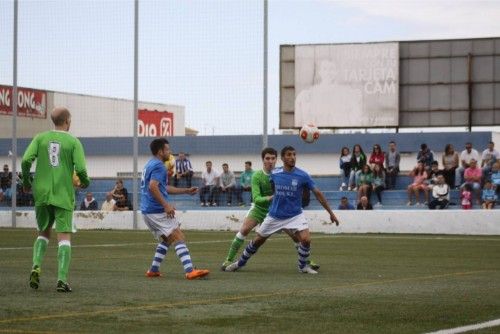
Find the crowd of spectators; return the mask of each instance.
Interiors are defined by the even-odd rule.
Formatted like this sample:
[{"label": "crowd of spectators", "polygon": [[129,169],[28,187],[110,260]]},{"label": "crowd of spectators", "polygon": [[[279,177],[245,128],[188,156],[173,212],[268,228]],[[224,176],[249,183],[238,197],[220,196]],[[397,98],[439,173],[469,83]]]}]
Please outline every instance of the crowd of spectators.
[{"label": "crowd of spectators", "polygon": [[[464,209],[479,207],[486,209],[494,208],[500,194],[500,154],[495,148],[494,142],[490,141],[487,148],[480,154],[470,142],[466,143],[463,151],[457,152],[451,143],[445,146],[440,162],[436,159],[436,155],[426,143],[421,144],[416,159],[416,166],[407,174],[412,178],[411,183],[407,186],[408,206],[427,206],[431,209],[445,209],[451,204],[458,204]],[[360,144],[353,145],[352,150],[343,146],[339,159],[341,184],[340,191],[357,191],[356,202],[353,206],[344,195],[338,208],[342,210],[357,209],[368,210],[382,206],[382,193],[386,190],[395,189],[397,177],[400,173],[401,155],[394,141],[389,141],[386,153],[379,144],[373,145],[370,155],[366,154]],[[227,163],[223,163],[221,172],[215,171],[211,161],[207,161],[200,180],[199,195],[201,206],[230,206],[235,205],[244,206],[243,192],[251,192],[252,162],[247,160],[238,179]],[[169,183],[177,187],[191,187],[194,174],[193,167],[185,152],[179,152],[177,159],[172,154],[165,163],[168,173]],[[109,192],[100,207],[102,211],[124,211],[133,209],[128,192],[120,178]],[[13,175],[6,163],[0,173],[0,201],[9,201],[12,197],[11,190]],[[18,206],[33,206],[32,194],[24,191],[19,182],[19,175],[15,176]],[[99,205],[92,193],[88,192],[80,204],[80,210],[99,210]],[[450,203],[450,192],[453,188],[460,191],[459,203]]]},{"label": "crowd of spectators", "polygon": [[[450,203],[450,190],[457,188],[460,192],[460,203],[456,203],[467,209],[477,206],[489,209],[494,207],[500,192],[500,154],[494,147],[494,142],[490,141],[487,148],[480,155],[470,142],[466,143],[463,151],[459,154],[450,143],[445,146],[441,161],[442,169],[436,159],[436,155],[425,143],[421,144],[416,159],[416,165],[408,174],[412,179],[411,183],[407,186],[408,206],[427,206],[431,209],[445,209]],[[390,141],[388,147],[388,151],[384,153],[379,144],[375,144],[369,157],[365,154],[360,144],[353,145],[352,154],[348,147],[343,147],[339,157],[341,183],[340,190],[357,191],[357,207],[368,210],[372,201],[373,194],[377,195],[375,207],[382,207],[382,191],[396,188],[396,179],[400,171],[401,156],[394,141]],[[351,209],[346,205],[347,198],[343,197],[338,209]]]}]

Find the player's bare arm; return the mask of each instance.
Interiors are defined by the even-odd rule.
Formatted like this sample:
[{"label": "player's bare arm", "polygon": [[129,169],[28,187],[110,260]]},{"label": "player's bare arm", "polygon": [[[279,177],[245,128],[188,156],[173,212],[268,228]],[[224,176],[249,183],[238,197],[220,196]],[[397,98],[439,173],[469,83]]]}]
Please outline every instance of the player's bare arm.
[{"label": "player's bare arm", "polygon": [[198,187],[183,188],[179,188],[172,186],[167,186],[167,192],[170,194],[186,194],[193,195],[197,193],[198,191]]},{"label": "player's bare arm", "polygon": [[169,218],[173,218],[175,215],[175,207],[164,200],[163,196],[161,194],[159,187],[159,182],[155,180],[151,180],[149,185],[149,189],[151,192],[156,201],[162,205],[165,210],[165,212]]}]

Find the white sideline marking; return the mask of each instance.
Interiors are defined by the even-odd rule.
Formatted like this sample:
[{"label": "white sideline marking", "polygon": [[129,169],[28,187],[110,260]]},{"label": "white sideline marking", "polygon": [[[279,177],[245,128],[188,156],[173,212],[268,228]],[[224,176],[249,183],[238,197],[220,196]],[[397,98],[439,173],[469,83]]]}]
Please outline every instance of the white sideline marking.
[{"label": "white sideline marking", "polygon": [[486,328],[498,326],[500,326],[500,319],[496,319],[496,320],[489,321],[477,324],[460,327],[450,329],[446,329],[427,333],[428,334],[451,334],[464,333],[470,331]]},{"label": "white sideline marking", "polygon": [[[368,235],[351,235],[334,234],[330,235],[313,236],[312,241],[317,239],[336,238],[358,238],[381,239],[400,239],[423,240],[450,240],[457,241],[455,240],[472,241],[500,241],[500,238],[486,238],[448,237],[432,237],[414,236],[416,237],[408,236],[390,236]],[[140,245],[148,245],[157,244],[154,242],[142,242],[140,243],[129,243],[107,244],[74,245],[71,247],[77,248],[122,247]],[[233,239],[227,239],[225,240],[186,241],[189,244],[203,244],[218,243],[231,242]],[[0,247],[0,251],[7,250],[23,250],[32,249],[34,246],[26,246],[24,247]],[[277,236],[269,239],[267,242],[278,239],[288,239],[288,236]]]}]

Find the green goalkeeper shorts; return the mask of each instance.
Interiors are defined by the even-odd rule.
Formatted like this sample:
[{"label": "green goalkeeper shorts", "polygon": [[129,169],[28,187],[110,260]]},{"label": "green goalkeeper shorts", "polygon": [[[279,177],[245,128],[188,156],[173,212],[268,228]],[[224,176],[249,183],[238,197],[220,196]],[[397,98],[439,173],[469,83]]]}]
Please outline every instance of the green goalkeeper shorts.
[{"label": "green goalkeeper shorts", "polygon": [[72,233],[76,232],[76,228],[73,224],[73,210],[68,210],[51,205],[44,205],[42,206],[35,206],[35,211],[38,228],[39,231],[43,231],[47,230],[52,227],[55,221],[56,227],[56,232],[61,233]]},{"label": "green goalkeeper shorts", "polygon": [[268,210],[252,206],[252,208],[247,212],[246,217],[254,220],[259,224],[261,224],[266,216],[268,212]]}]

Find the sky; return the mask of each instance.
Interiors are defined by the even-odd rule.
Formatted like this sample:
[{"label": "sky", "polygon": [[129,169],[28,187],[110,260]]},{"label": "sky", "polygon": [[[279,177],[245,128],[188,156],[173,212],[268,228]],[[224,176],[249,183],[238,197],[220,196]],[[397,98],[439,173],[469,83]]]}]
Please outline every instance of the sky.
[{"label": "sky", "polygon": [[[143,101],[183,105],[186,113],[186,126],[199,130],[201,135],[262,134],[263,125],[263,2],[258,0],[234,1],[202,1],[186,0],[152,1],[140,0],[139,23],[139,99]],[[19,0],[18,82],[20,86],[59,91],[129,99],[133,99],[133,1],[62,1],[35,1]],[[269,63],[268,72],[268,133],[277,133],[279,126],[279,45],[284,44],[345,43],[487,37],[500,37],[500,1],[333,1],[269,0],[268,23]],[[0,0],[0,84],[12,84],[12,48],[13,0]]]}]

